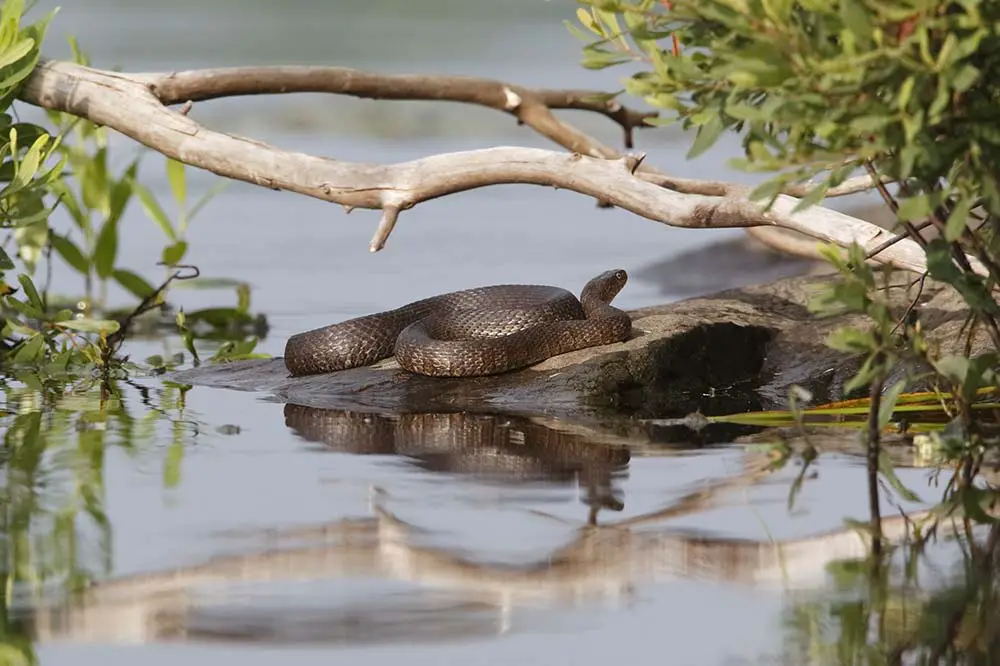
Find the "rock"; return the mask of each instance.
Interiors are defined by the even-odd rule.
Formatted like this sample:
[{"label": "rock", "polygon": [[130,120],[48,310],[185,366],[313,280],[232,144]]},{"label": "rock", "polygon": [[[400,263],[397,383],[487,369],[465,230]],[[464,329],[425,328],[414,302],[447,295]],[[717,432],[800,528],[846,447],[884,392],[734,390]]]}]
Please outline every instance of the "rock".
[{"label": "rock", "polygon": [[[167,378],[180,383],[267,392],[279,401],[317,408],[393,414],[404,412],[473,412],[598,421],[619,417],[655,419],[678,417],[697,411],[714,414],[783,407],[792,384],[811,389],[817,402],[844,398],[843,388],[863,360],[829,349],[823,342],[830,331],[846,324],[867,326],[865,317],[843,315],[819,319],[806,309],[810,296],[828,277],[809,275],[633,311],[633,337],[626,342],[563,354],[521,371],[496,376],[468,379],[429,378],[405,373],[390,359],[375,366],[310,377],[290,378],[280,359],[233,362],[171,373]],[[943,351],[961,352],[959,331],[965,316],[964,305],[951,289],[927,282],[922,293],[920,312],[924,328]],[[891,290],[891,302],[898,313],[904,312],[913,296],[905,287],[912,279],[898,272],[893,279],[901,288]],[[977,337],[976,348],[984,348],[985,341]]]}]

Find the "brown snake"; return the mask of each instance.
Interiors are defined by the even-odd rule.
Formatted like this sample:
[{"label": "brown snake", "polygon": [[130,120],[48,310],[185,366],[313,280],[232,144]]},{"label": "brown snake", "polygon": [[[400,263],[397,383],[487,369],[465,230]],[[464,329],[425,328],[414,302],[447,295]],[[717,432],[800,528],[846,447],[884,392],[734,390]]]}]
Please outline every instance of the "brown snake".
[{"label": "brown snake", "polygon": [[629,314],[609,304],[628,281],[625,270],[608,270],[588,281],[579,299],[563,288],[537,285],[495,285],[452,292],[416,301],[401,307],[292,335],[285,345],[284,362],[292,376],[319,374],[372,364],[394,355],[400,366],[413,373],[439,377],[466,377],[498,374],[532,365],[553,356],[589,347],[625,341],[632,331]]}]

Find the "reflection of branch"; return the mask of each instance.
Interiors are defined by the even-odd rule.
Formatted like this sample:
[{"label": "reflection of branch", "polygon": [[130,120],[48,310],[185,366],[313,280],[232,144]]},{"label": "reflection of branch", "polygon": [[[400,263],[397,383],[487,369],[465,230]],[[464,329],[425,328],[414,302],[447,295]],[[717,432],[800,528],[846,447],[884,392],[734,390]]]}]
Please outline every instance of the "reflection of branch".
[{"label": "reflection of branch", "polygon": [[[269,550],[248,554],[216,557],[201,565],[157,573],[125,577],[93,586],[73,606],[37,610],[32,623],[37,639],[134,641],[160,638],[167,629],[172,637],[237,636],[238,631],[218,631],[228,617],[216,618],[208,631],[198,625],[197,607],[192,600],[193,587],[257,581],[291,581],[366,577],[408,582],[416,585],[401,603],[422,599],[426,588],[447,591],[451,612],[461,613],[470,603],[508,617],[519,605],[578,604],[597,599],[623,599],[638,583],[692,577],[784,589],[808,589],[825,584],[829,563],[869,556],[865,536],[848,527],[804,538],[784,541],[722,538],[689,531],[647,527],[634,531],[628,527],[644,520],[581,529],[572,542],[527,563],[498,565],[480,561],[445,548],[413,543],[419,529],[401,520],[380,505],[384,498],[376,496],[372,518],[340,522],[315,528],[316,545],[302,546],[303,528],[261,531]],[[910,516],[883,520],[886,543],[903,543],[910,537],[911,522],[931,516],[929,511]],[[270,603],[254,610],[255,621],[276,629],[294,622],[291,610]],[[320,610],[324,616],[351,618],[354,603]],[[295,540],[297,547],[278,548],[281,539]],[[249,599],[242,597],[239,609],[246,613]],[[171,621],[166,630],[161,624],[166,612]],[[329,628],[339,636],[343,627]],[[240,625],[238,611],[231,622]]]},{"label": "reflection of branch", "polygon": [[[170,75],[130,75],[107,72],[64,62],[45,61],[38,66],[21,92],[21,99],[46,108],[75,114],[120,132],[174,159],[227,177],[281,190],[287,190],[354,208],[384,209],[389,214],[370,244],[374,252],[384,245],[394,215],[425,201],[453,193],[496,184],[533,184],[567,189],[593,197],[655,221],[674,226],[694,228],[779,227],[844,246],[856,241],[868,249],[888,238],[890,233],[870,223],[821,207],[791,212],[799,200],[785,195],[766,213],[757,205],[740,196],[711,197],[678,193],[648,182],[632,172],[635,159],[608,160],[603,149],[599,158],[534,149],[505,147],[439,155],[392,165],[349,163],[280,150],[262,143],[210,131],[187,116],[168,110],[152,91],[169,82]],[[923,251],[911,242],[901,242],[879,255],[879,261],[922,273],[925,266]]]},{"label": "reflection of branch", "polygon": [[746,470],[736,476],[724,478],[698,490],[690,492],[663,509],[615,522],[617,527],[631,526],[677,518],[697,512],[708,510],[716,506],[721,495],[742,488],[748,488],[771,474],[771,461],[765,459],[748,463]]}]

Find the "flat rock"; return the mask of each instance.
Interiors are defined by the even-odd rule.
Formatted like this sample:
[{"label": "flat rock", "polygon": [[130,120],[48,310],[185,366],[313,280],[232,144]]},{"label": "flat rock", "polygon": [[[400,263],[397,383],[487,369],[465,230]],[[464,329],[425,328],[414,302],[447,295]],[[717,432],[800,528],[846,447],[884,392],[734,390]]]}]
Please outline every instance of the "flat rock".
[{"label": "flat rock", "polygon": [[[784,406],[792,384],[810,388],[818,402],[845,398],[843,388],[863,360],[829,349],[823,342],[830,331],[846,324],[865,326],[867,319],[849,314],[819,319],[808,311],[807,302],[828,276],[812,275],[723,291],[713,295],[631,311],[634,331],[630,341],[560,355],[524,370],[501,375],[468,379],[429,378],[404,372],[390,359],[374,366],[309,377],[290,378],[280,358],[222,363],[172,373],[166,378],[179,383],[263,392],[279,401],[308,407],[390,414],[421,412],[470,412],[580,419],[620,417],[656,419],[679,417],[698,410],[710,415]],[[921,321],[930,338],[945,351],[960,351],[960,330],[967,311],[951,289],[927,282],[919,299]],[[890,290],[892,305],[902,314],[914,298],[907,274],[897,273],[894,279],[902,288]]]}]

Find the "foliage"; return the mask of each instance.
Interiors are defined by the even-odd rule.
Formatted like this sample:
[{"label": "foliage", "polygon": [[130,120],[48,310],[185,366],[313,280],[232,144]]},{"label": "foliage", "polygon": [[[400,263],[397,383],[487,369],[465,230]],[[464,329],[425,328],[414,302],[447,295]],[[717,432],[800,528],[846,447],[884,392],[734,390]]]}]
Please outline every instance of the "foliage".
[{"label": "foliage", "polygon": [[[644,68],[626,79],[626,90],[674,113],[659,122],[677,122],[696,131],[689,156],[704,153],[727,131],[741,136],[744,155],[734,165],[751,171],[778,173],[756,189],[756,196],[774,200],[786,184],[823,177],[800,206],[820,201],[826,191],[860,168],[897,184],[897,195],[881,190],[888,204],[897,210],[901,229],[925,244],[930,277],[952,286],[964,299],[970,310],[969,339],[983,330],[1000,349],[999,307],[991,291],[1000,276],[1000,248],[993,232],[1000,206],[994,165],[1000,162],[1000,140],[992,111],[1000,75],[1000,4],[979,1],[943,2],[920,0],[814,2],[810,0],[747,1],[743,0],[580,0],[591,8],[577,10],[583,29],[571,28],[590,42],[585,48],[584,66],[599,68],[627,62],[643,63]],[[884,392],[885,405],[872,405],[875,430],[887,422],[897,397],[915,380],[927,381],[950,396],[947,412],[957,420],[950,433],[975,439],[970,401],[978,389],[996,385],[996,353],[939,357],[923,338],[916,298],[906,312],[893,312],[883,294],[891,279],[878,280],[863,249],[857,246],[844,251],[829,246],[823,253],[840,274],[812,304],[817,315],[851,311],[867,316],[871,326],[838,330],[827,342],[831,347],[866,358],[847,391],[874,386],[873,401],[882,401],[882,382],[901,361],[920,361],[933,370],[930,376],[901,378]],[[926,242],[912,223],[935,226],[938,236]],[[985,267],[978,271],[966,253],[972,253]]]},{"label": "foliage", "polygon": [[[748,2],[744,0],[580,0],[593,8],[577,12],[582,25],[598,38],[585,48],[585,65],[596,68],[637,60],[649,68],[628,77],[625,90],[675,114],[659,122],[678,122],[696,132],[689,156],[705,153],[725,131],[740,135],[744,156],[733,164],[748,171],[778,173],[756,188],[754,196],[773,201],[788,183],[818,179],[818,184],[798,205],[803,208],[821,200],[827,191],[860,169],[898,184],[896,197],[881,190],[907,232],[914,235],[918,226],[933,226],[940,236],[926,244],[930,277],[950,284],[961,293],[973,314],[988,324],[994,344],[1000,347],[1000,330],[994,321],[1000,310],[990,290],[1000,277],[1000,240],[995,233],[1000,213],[1000,191],[994,167],[1000,160],[1000,132],[996,129],[994,107],[1000,75],[1000,4],[979,0],[945,1],[919,0],[815,2],[811,0]],[[965,252],[970,252],[985,266],[985,276],[975,271]]]},{"label": "foliage", "polygon": [[[896,228],[925,248],[928,272],[907,287],[915,292],[908,308],[894,309],[886,295],[901,278],[873,270],[863,247],[822,250],[837,273],[811,303],[817,317],[846,312],[864,316],[867,325],[840,328],[826,341],[830,347],[861,358],[860,369],[846,387],[847,394],[865,392],[863,433],[867,448],[873,569],[882,567],[879,475],[904,496],[881,449],[881,434],[896,415],[927,407],[898,402],[908,387],[925,385],[943,423],[925,435],[953,471],[940,506],[969,508],[973,522],[992,525],[990,544],[999,545],[996,520],[969,498],[979,493],[995,499],[995,490],[976,487],[986,454],[999,450],[1000,437],[991,417],[997,403],[980,404],[984,393],[996,393],[1000,344],[999,307],[994,290],[1000,282],[1000,186],[996,173],[1000,152],[995,106],[1000,93],[1000,3],[977,0],[833,0],[582,0],[572,31],[586,41],[583,65],[595,69],[628,63],[640,65],[625,81],[625,90],[670,113],[656,123],[676,123],[694,132],[689,158],[707,152],[725,132],[740,137],[742,156],[731,161],[735,168],[768,176],[750,195],[770,206],[792,182],[816,184],[797,206],[799,210],[821,201],[829,189],[860,171],[868,175],[897,220]],[[920,293],[927,277],[953,287],[968,307],[963,354],[944,354],[928,345],[921,322]],[[790,419],[798,424],[854,409],[842,405],[814,411],[795,409],[786,414],[754,415],[758,420]]]},{"label": "foliage", "polygon": [[[582,0],[595,10],[579,12],[581,22],[601,39],[587,47],[585,64],[597,68],[637,58],[650,68],[629,78],[625,89],[659,107],[675,111],[683,125],[698,130],[690,154],[704,153],[725,130],[740,133],[746,156],[735,163],[753,171],[784,171],[760,191],[775,194],[784,182],[827,173],[826,185],[836,184],[867,160],[881,173],[897,181],[913,179],[915,188],[905,213],[911,219],[925,217],[950,194],[965,213],[976,200],[996,214],[1000,209],[994,166],[1000,158],[1000,137],[993,122],[994,82],[1000,72],[1000,4],[975,0],[956,2],[913,0],[816,2],[812,0],[747,1],[743,0],[675,0],[669,4],[651,0]],[[943,179],[949,183],[948,190],[926,191]]]},{"label": "foliage", "polygon": [[[199,358],[194,342],[201,338],[223,343],[214,359],[254,356],[253,349],[262,330],[266,334],[266,321],[251,315],[249,285],[234,280],[200,278],[196,269],[182,265],[189,247],[188,225],[219,190],[218,184],[193,204],[189,203],[186,170],[181,163],[167,159],[167,176],[178,213],[176,222],[171,219],[153,193],[138,178],[142,152],[116,173],[106,129],[82,119],[56,112],[47,113],[52,130],[34,124],[14,122],[9,112],[0,117],[3,133],[0,146],[0,181],[7,184],[0,192],[0,226],[10,231],[6,244],[16,246],[16,253],[0,249],[0,313],[3,317],[0,338],[0,361],[6,366],[75,367],[82,374],[99,367],[105,373],[122,366],[118,351],[130,327],[159,318],[161,328],[176,327],[196,363]],[[18,91],[37,62],[42,38],[52,15],[25,27],[19,27],[22,2],[3,3],[0,36],[0,111],[10,111]],[[121,220],[134,197],[167,238],[160,259],[168,273],[158,288],[133,269],[123,265],[119,245]],[[235,288],[238,301],[236,307],[214,307],[187,313],[181,310],[169,318],[168,290],[175,282],[210,288]],[[58,257],[83,279],[83,296],[50,294],[49,278],[39,284],[39,269],[44,264],[50,275],[53,258]],[[118,312],[107,307],[107,286],[112,281],[136,297],[138,305]],[[75,59],[82,64],[89,62],[71,38]],[[70,228],[59,228],[56,212],[64,213]],[[20,265],[15,283],[8,277]],[[161,358],[153,369],[165,367]]]}]

